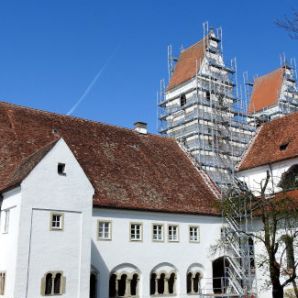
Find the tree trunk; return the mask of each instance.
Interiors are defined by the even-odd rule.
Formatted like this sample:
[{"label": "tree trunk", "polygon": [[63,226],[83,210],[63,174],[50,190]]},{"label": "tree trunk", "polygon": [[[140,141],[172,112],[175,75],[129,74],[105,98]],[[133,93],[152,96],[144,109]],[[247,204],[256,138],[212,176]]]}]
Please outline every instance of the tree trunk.
[{"label": "tree trunk", "polygon": [[283,298],[284,296],[283,287],[279,284],[280,285],[276,284],[274,286],[273,284],[272,293],[272,297],[275,298]]},{"label": "tree trunk", "polygon": [[284,296],[284,290],[282,284],[281,286],[280,277],[280,264],[275,261],[275,257],[274,256],[271,258],[270,267],[270,274],[272,286],[272,297],[275,298],[283,298]]}]

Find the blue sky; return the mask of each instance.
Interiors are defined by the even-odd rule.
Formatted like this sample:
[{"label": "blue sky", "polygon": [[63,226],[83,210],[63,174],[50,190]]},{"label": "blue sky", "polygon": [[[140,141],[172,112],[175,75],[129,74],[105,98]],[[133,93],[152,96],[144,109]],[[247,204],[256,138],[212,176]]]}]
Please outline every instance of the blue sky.
[{"label": "blue sky", "polygon": [[205,1],[195,0],[140,0],[94,1],[38,0],[14,1],[0,1],[0,100],[46,110],[66,114],[84,93],[96,75],[100,72],[98,79],[85,98],[72,114],[76,116],[126,127],[132,127],[133,122],[139,120],[148,122],[150,131],[155,133],[157,116],[156,95],[161,78],[167,78],[167,45],[171,43],[177,54],[181,46],[187,47],[202,38],[202,23],[208,19],[210,26],[223,27],[223,38],[224,56],[227,61],[236,56],[238,63],[238,76],[241,77],[243,71],[249,71],[250,75],[262,74],[279,67],[279,55],[285,51],[287,57],[298,57],[298,40],[293,40],[288,37],[287,33],[276,26],[274,20],[290,13],[292,8],[298,8],[297,0],[252,0],[248,1],[222,0]]}]

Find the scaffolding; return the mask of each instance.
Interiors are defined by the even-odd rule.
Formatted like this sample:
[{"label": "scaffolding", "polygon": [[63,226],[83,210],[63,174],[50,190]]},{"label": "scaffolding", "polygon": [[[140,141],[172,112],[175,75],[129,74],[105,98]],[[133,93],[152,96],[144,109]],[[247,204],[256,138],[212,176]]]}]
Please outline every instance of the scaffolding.
[{"label": "scaffolding", "polygon": [[[236,77],[237,64],[235,58],[229,67],[225,65],[223,60],[222,29],[210,30],[207,21],[203,25],[204,37],[202,41],[205,53],[201,61],[196,61],[196,75],[191,84],[183,86],[183,92],[176,92],[166,91],[164,81],[161,82],[159,101],[159,133],[175,138],[182,143],[201,165],[217,185],[224,189],[232,185],[235,165],[239,160],[246,146],[254,134],[255,127],[248,124],[246,120],[247,115],[242,100],[238,95],[238,88],[235,88],[234,77]],[[172,46],[168,47],[168,70],[170,77],[173,73],[176,59],[172,57]]]},{"label": "scaffolding", "polygon": [[[235,58],[231,62],[231,66],[226,66],[223,59],[222,32],[221,28],[209,30],[209,26],[206,21],[203,25],[203,39],[204,57],[196,61],[196,75],[188,82],[177,88],[172,92],[165,87],[165,81],[161,81],[158,101],[159,111],[159,133],[176,138],[181,145],[189,155],[202,174],[205,181],[211,178],[219,187],[223,193],[233,188],[235,194],[239,195],[238,182],[234,174],[235,165],[240,159],[246,147],[251,140],[255,130],[255,126],[247,123],[247,100],[243,100],[237,85],[237,63]],[[204,285],[198,297],[256,297],[256,285],[253,266],[254,258],[252,246],[248,237],[239,230],[248,232],[251,225],[252,217],[245,209],[233,204],[232,196],[228,196],[234,211],[228,215],[224,215],[223,220],[222,236],[224,240],[224,275],[217,280],[213,277],[204,279]],[[174,72],[177,59],[173,57],[172,46],[168,47],[168,66],[169,80]]]},{"label": "scaffolding", "polygon": [[224,253],[226,257],[225,268],[225,277],[227,281],[225,292],[236,294],[236,297],[257,297],[257,280],[255,274],[255,263],[254,242],[251,236],[254,232],[253,225],[252,203],[250,193],[245,185],[239,181],[235,180],[235,186],[230,189],[229,193],[225,195],[224,204],[228,206],[228,210],[224,208],[223,214],[224,222],[222,230],[222,240],[224,247]]}]

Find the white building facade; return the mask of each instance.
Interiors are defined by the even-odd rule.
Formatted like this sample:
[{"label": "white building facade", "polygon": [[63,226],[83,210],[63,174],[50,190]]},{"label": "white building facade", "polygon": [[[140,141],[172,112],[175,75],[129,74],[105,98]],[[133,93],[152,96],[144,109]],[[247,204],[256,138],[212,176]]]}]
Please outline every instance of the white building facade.
[{"label": "white building facade", "polygon": [[[1,177],[0,288],[0,297],[10,298],[55,297],[156,297],[185,297],[222,291],[224,284],[220,282],[222,273],[220,259],[221,255],[210,254],[210,247],[220,237],[222,220],[213,205],[218,195],[217,190],[207,176],[191,162],[175,141],[129,130],[112,127],[83,120],[1,103],[0,112],[3,120],[0,124],[0,134],[5,143],[11,145],[9,153],[3,145],[0,149],[0,164],[5,165],[0,173]],[[213,284],[214,266],[221,267],[216,269],[219,282]],[[11,142],[17,136],[19,147]],[[162,180],[156,180],[151,171]],[[12,125],[5,127],[6,122]]]},{"label": "white building facade", "polygon": [[[262,125],[257,132],[255,137],[252,141],[239,166],[237,175],[239,179],[245,182],[248,187],[256,197],[264,196],[262,200],[275,200],[284,199],[289,200],[285,208],[290,208],[296,211],[296,204],[298,196],[297,190],[298,186],[298,141],[296,129],[298,121],[298,114],[297,112],[271,121]],[[292,267],[289,262],[288,250],[282,239],[287,235],[291,237],[297,232],[297,221],[293,216],[292,221],[289,229],[289,217],[284,221],[279,220],[279,225],[276,234],[271,233],[271,238],[276,237],[276,262],[278,262],[280,270],[280,280],[282,284],[293,275]],[[268,253],[263,242],[255,238],[255,245],[254,245],[256,265],[256,272],[258,279],[258,285],[260,297],[268,298],[272,297],[272,289],[270,285],[270,278],[268,262]],[[264,239],[264,223],[255,214],[253,229],[257,236]],[[292,283],[288,283],[284,290],[285,297],[294,297],[294,292]],[[297,241],[294,235],[294,243],[293,249],[295,261],[298,257]],[[295,269],[297,275],[297,269]]]}]

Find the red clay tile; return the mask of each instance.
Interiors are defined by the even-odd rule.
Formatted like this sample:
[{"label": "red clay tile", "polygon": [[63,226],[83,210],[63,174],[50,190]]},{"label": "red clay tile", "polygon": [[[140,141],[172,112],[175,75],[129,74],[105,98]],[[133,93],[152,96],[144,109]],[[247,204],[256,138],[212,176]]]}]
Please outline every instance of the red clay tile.
[{"label": "red clay tile", "polygon": [[166,212],[219,215],[214,206],[216,198],[192,163],[176,142],[172,139],[149,134],[143,135],[131,130],[72,117],[41,111],[0,102],[0,190],[14,182],[20,180],[20,173],[23,177],[43,155],[52,143],[60,137],[64,139],[74,154],[95,188],[94,206],[110,208],[119,208]]}]

